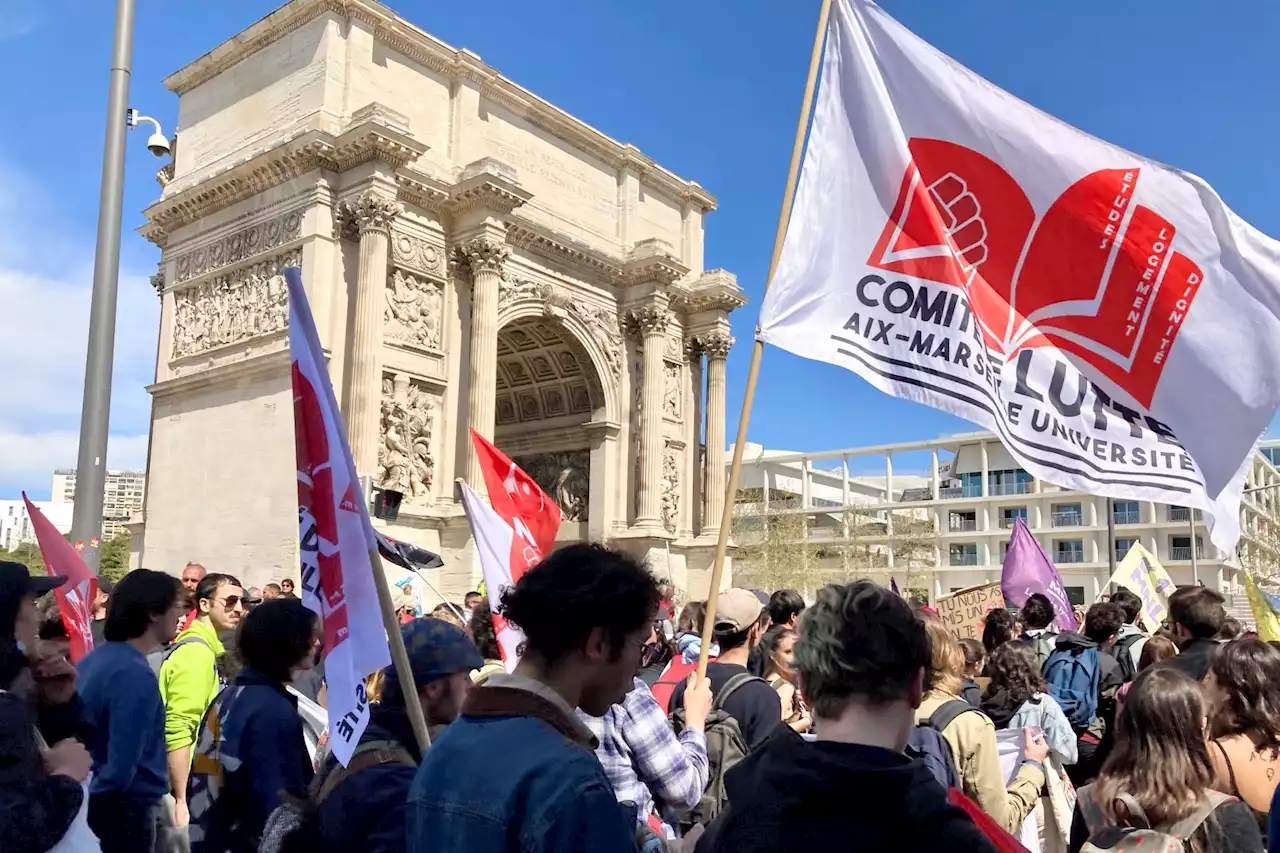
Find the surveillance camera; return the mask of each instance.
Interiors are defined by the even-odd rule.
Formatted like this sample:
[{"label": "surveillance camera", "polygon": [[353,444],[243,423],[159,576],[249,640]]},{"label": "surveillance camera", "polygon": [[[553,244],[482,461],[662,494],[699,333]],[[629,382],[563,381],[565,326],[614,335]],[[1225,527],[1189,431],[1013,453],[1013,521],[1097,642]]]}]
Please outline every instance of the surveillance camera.
[{"label": "surveillance camera", "polygon": [[161,133],[157,132],[151,135],[147,142],[147,148],[155,157],[164,157],[170,155],[170,143]]}]

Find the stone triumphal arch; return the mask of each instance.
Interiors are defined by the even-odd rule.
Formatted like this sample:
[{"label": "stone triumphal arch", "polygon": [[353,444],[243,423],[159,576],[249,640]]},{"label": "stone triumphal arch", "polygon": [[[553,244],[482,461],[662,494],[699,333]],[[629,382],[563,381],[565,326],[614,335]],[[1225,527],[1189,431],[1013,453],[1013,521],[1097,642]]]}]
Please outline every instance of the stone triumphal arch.
[{"label": "stone triumphal arch", "polygon": [[359,470],[375,486],[404,494],[400,514],[386,531],[442,553],[441,587],[456,597],[479,580],[473,545],[456,493],[457,478],[482,487],[467,429],[474,426],[528,470],[564,508],[562,540],[595,539],[633,550],[693,593],[705,589],[724,493],[725,357],[732,344],[727,315],[745,301],[731,273],[703,268],[703,218],[716,204],[706,191],[507,80],[472,52],[447,46],[372,0],[294,0],[164,81],[181,98],[174,160],[158,176],[162,189],[141,232],[163,250],[155,285],[163,304],[153,406],[146,510],[133,524],[135,560],[156,568],[178,568],[193,559],[256,584],[296,572],[296,508],[286,300],[280,269],[300,264]]}]

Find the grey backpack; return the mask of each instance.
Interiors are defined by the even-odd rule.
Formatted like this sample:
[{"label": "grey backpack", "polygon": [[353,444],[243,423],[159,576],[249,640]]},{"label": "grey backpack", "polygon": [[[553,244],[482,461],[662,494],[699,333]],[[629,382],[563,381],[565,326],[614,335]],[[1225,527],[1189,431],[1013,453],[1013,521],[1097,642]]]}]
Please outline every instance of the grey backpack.
[{"label": "grey backpack", "polygon": [[1152,827],[1141,805],[1130,794],[1121,794],[1116,797],[1117,812],[1128,813],[1124,825],[1116,825],[1107,820],[1093,797],[1095,785],[1080,788],[1078,795],[1078,805],[1089,831],[1088,839],[1081,848],[1080,853],[1185,853],[1191,849],[1187,841],[1209,818],[1219,806],[1237,798],[1207,789],[1196,807],[1187,817],[1169,826]]},{"label": "grey backpack", "polygon": [[[694,825],[710,823],[724,808],[727,802],[725,786],[725,773],[749,754],[749,746],[737,720],[723,709],[723,705],[736,690],[751,682],[765,683],[762,679],[749,673],[739,673],[728,680],[715,697],[705,725],[706,749],[709,767],[708,783],[698,804],[692,809],[679,815],[681,830],[691,829]],[[685,719],[683,707],[671,712],[672,727],[677,735],[685,729]]]},{"label": "grey backpack", "polygon": [[190,635],[175,643],[170,644],[147,655],[148,662],[154,674],[159,678],[163,664],[178,648],[191,643],[198,643],[212,649],[206,641],[197,635]]}]

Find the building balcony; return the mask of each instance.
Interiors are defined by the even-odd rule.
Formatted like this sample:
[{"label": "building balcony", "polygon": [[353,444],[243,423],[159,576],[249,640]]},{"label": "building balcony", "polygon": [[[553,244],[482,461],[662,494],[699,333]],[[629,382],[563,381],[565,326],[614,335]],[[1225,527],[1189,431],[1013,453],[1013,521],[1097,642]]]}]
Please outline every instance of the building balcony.
[{"label": "building balcony", "polygon": [[990,485],[989,494],[995,496],[1019,495],[1032,493],[1032,482],[1012,482],[1010,483],[994,483]]},{"label": "building balcony", "polygon": [[959,487],[947,487],[939,489],[939,500],[967,499],[974,499],[982,497],[981,490],[976,486],[963,486]]},{"label": "building balcony", "polygon": [[[1191,518],[1191,509],[1184,507],[1171,507],[1167,508],[1167,517],[1170,522],[1188,522]],[[1194,510],[1194,517],[1196,521],[1201,521],[1203,517],[1202,510]],[[1185,559],[1190,559],[1189,555]]]},{"label": "building balcony", "polygon": [[1131,525],[1141,523],[1140,512],[1136,510],[1132,511],[1117,511],[1113,513],[1114,517],[1114,523],[1117,525]]},{"label": "building balcony", "polygon": [[[1192,547],[1170,547],[1170,560],[1175,561],[1190,561],[1192,558]],[[1197,559],[1203,559],[1204,555],[1203,548],[1199,548],[1196,552]]]},{"label": "building balcony", "polygon": [[1083,514],[1080,512],[1055,512],[1051,514],[1051,523],[1053,527],[1076,527],[1083,526]]},{"label": "building balcony", "polygon": [[1083,552],[1075,551],[1055,551],[1053,555],[1053,560],[1055,564],[1073,564],[1086,562]]},{"label": "building balcony", "polygon": [[978,555],[975,553],[951,553],[949,556],[949,566],[978,566]]},{"label": "building balcony", "polygon": [[977,527],[976,519],[953,518],[949,519],[948,530],[954,532],[976,531]]},{"label": "building balcony", "polygon": [[[1000,529],[1012,529],[1015,527],[1018,516],[1010,517],[1011,518],[1002,517],[998,522]],[[1026,520],[1024,517],[1024,523]]]}]

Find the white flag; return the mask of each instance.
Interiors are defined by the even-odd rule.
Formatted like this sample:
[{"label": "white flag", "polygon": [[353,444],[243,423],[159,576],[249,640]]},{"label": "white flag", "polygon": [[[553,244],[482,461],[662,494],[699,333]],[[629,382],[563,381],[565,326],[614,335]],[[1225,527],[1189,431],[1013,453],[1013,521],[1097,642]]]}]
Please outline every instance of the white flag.
[{"label": "white flag", "polygon": [[370,553],[376,553],[377,545],[351,455],[299,271],[293,267],[284,271],[289,291],[292,378],[297,469],[302,601],[323,619],[325,675],[328,687],[329,748],[345,767],[369,720],[369,707],[363,681],[369,674],[390,665],[390,654],[373,576]]},{"label": "white flag", "polygon": [[1205,181],[1102,142],[1016,99],[929,46],[869,1],[834,0],[814,118],[784,249],[760,319],[762,340],[803,356],[847,367],[884,392],[950,412],[995,431],[1023,467],[1037,477],[1089,493],[1203,508],[1212,516],[1212,541],[1231,554],[1239,535],[1238,510],[1243,480],[1255,442],[1280,406],[1280,246],[1233,214]]},{"label": "white flag", "polygon": [[464,509],[472,531],[480,562],[486,591],[494,621],[495,630],[506,670],[512,671],[519,659],[519,647],[525,638],[522,632],[498,614],[502,592],[514,584],[510,561],[515,534],[513,528],[480,496],[469,485],[461,483],[461,492]]}]

